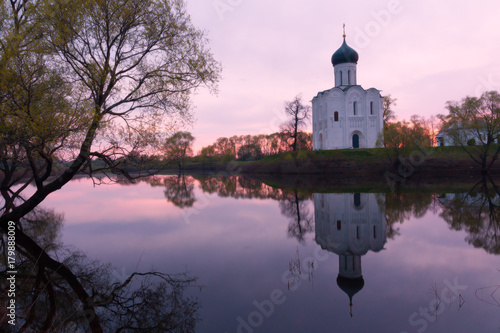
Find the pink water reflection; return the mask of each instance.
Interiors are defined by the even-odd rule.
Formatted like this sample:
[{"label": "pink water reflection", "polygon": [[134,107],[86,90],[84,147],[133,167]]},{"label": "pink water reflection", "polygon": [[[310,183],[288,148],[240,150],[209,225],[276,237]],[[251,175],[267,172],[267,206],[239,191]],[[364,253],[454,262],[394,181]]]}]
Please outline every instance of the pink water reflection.
[{"label": "pink water reflection", "polygon": [[[194,184],[194,195],[196,200],[191,208],[180,209],[165,198],[164,187],[142,182],[135,185],[115,185],[94,187],[89,179],[81,179],[72,182],[49,198],[44,205],[65,213],[65,226],[61,237],[65,244],[83,250],[92,258],[100,259],[128,272],[148,269],[152,266],[167,272],[189,271],[198,276],[205,289],[198,295],[203,304],[202,317],[198,332],[236,331],[238,316],[244,316],[254,310],[253,300],[265,300],[273,289],[281,289],[289,300],[274,313],[259,330],[263,332],[286,331],[290,332],[323,331],[329,326],[341,331],[417,331],[408,321],[409,315],[432,302],[431,287],[444,288],[444,281],[452,281],[456,278],[468,288],[463,293],[467,305],[458,312],[455,304],[440,315],[438,323],[429,323],[426,332],[454,331],[461,332],[494,330],[500,323],[495,316],[497,309],[478,301],[474,293],[476,289],[500,282],[498,258],[464,242],[467,233],[452,230],[438,215],[430,211],[420,218],[411,217],[399,225],[399,235],[387,240],[384,250],[377,253],[369,252],[361,258],[365,287],[354,296],[354,320],[349,317],[349,300],[335,281],[339,272],[338,255],[319,250],[328,259],[317,264],[313,283],[305,281],[295,293],[288,290],[283,278],[298,250],[302,259],[313,256],[317,248],[314,231],[306,235],[304,245],[286,235],[290,220],[282,214],[277,200],[221,197],[215,192],[211,194],[202,191],[197,180]],[[314,215],[314,204],[309,200],[308,207]],[[191,212],[187,221],[185,212]]]}]

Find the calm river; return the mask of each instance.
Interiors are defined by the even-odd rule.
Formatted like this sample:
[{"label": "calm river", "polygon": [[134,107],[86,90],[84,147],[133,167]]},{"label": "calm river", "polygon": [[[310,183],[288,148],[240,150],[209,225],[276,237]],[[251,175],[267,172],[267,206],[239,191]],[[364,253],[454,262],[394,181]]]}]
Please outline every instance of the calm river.
[{"label": "calm river", "polygon": [[328,190],[279,189],[255,180],[237,177],[159,176],[135,183],[94,186],[90,179],[83,178],[72,181],[45,201],[44,206],[64,215],[58,241],[68,248],[83,251],[90,259],[112,264],[117,280],[135,271],[155,270],[167,273],[187,273],[198,278],[196,287],[185,291],[199,302],[197,332],[500,332],[500,225],[499,196],[492,193],[441,190],[437,193],[417,190],[381,193],[343,193],[335,188]]}]

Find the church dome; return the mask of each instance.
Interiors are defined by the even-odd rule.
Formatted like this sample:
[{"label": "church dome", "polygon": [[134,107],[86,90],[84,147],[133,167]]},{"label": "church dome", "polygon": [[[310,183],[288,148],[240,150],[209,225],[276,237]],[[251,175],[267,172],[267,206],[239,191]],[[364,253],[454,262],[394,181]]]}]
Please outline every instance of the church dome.
[{"label": "church dome", "polygon": [[349,298],[350,314],[351,318],[353,315],[353,311],[352,313],[353,305],[353,296],[361,290],[364,286],[364,280],[362,276],[357,278],[348,278],[344,277],[339,274],[337,278],[337,284],[340,288],[343,291],[347,294]]},{"label": "church dome", "polygon": [[341,290],[343,290],[349,297],[352,301],[352,297],[361,290],[364,286],[364,281],[363,277],[355,278],[349,278],[339,275],[337,278],[337,284]]},{"label": "church dome", "polygon": [[357,64],[359,57],[358,53],[355,50],[348,46],[344,38],[343,44],[341,46],[332,56],[331,61],[334,67],[335,66],[344,63],[353,63]]}]

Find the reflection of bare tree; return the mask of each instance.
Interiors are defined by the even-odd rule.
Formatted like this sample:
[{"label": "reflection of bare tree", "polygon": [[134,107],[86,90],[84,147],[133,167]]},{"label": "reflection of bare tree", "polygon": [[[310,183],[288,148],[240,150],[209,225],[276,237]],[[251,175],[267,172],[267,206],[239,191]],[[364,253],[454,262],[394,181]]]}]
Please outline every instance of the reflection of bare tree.
[{"label": "reflection of bare tree", "polygon": [[467,242],[475,247],[484,249],[489,253],[500,254],[500,194],[499,189],[492,179],[485,177],[473,187],[470,191],[466,193],[444,194],[440,196],[440,201],[442,208],[442,213],[439,215],[455,230],[465,230],[468,234],[466,238]]},{"label": "reflection of bare tree", "polygon": [[197,302],[185,297],[183,292],[186,288],[195,284],[195,279],[182,274],[178,275],[170,275],[159,272],[135,273],[117,279],[116,272],[111,266],[89,261],[83,253],[65,250],[57,242],[62,216],[51,211],[38,208],[16,225],[16,261],[14,270],[7,265],[7,246],[3,233],[0,245],[0,299],[3,305],[0,314],[0,331],[8,332],[12,328],[4,311],[8,295],[8,271],[17,270],[16,279],[16,330],[20,332],[111,332],[127,331],[148,332],[193,332],[198,319],[196,313],[199,306]]},{"label": "reflection of bare tree", "polygon": [[305,234],[314,231],[314,224],[312,215],[308,206],[311,198],[307,196],[298,193],[296,189],[292,192],[287,192],[283,193],[283,197],[280,201],[279,204],[282,214],[290,220],[288,228],[288,236],[296,238],[299,242],[303,243]]},{"label": "reflection of bare tree", "polygon": [[216,193],[222,197],[226,197],[256,199],[267,199],[278,200],[281,212],[284,216],[290,219],[290,223],[288,227],[288,236],[296,238],[300,243],[304,242],[304,237],[306,233],[313,231],[314,227],[313,217],[308,206],[309,202],[312,198],[312,194],[304,194],[296,189],[291,191],[287,191],[267,185],[260,180],[247,177],[237,176],[231,176],[198,176],[197,178],[200,182],[202,190],[209,193]]},{"label": "reflection of bare tree", "polygon": [[176,206],[180,208],[185,208],[192,207],[196,200],[194,194],[194,179],[191,177],[183,174],[178,176],[171,176],[160,178],[157,177],[149,179],[150,186],[165,186],[164,193],[167,200],[171,202]]}]

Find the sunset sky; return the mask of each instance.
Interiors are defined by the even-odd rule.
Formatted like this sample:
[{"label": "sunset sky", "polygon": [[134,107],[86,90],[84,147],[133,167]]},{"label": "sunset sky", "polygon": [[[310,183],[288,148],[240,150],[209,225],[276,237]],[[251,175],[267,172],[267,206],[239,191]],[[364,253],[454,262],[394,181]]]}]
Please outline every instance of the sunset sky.
[{"label": "sunset sky", "polygon": [[408,119],[413,113],[427,117],[446,112],[445,103],[450,100],[459,100],[468,95],[479,95],[486,90],[500,90],[500,5],[497,0],[486,0],[461,2],[449,0],[438,1],[422,0],[321,1],[207,0],[187,0],[187,8],[195,25],[207,32],[210,47],[216,59],[222,63],[223,69],[218,96],[211,95],[204,89],[194,98],[196,123],[189,129],[196,138],[194,152],[223,136],[277,132],[279,123],[283,121],[283,103],[302,93],[304,103],[309,103],[317,93],[333,87],[333,68],[329,58],[342,44],[342,24],[346,23],[347,43],[359,53],[358,70],[358,83],[366,89],[373,87],[397,99],[395,110],[399,120]]}]

